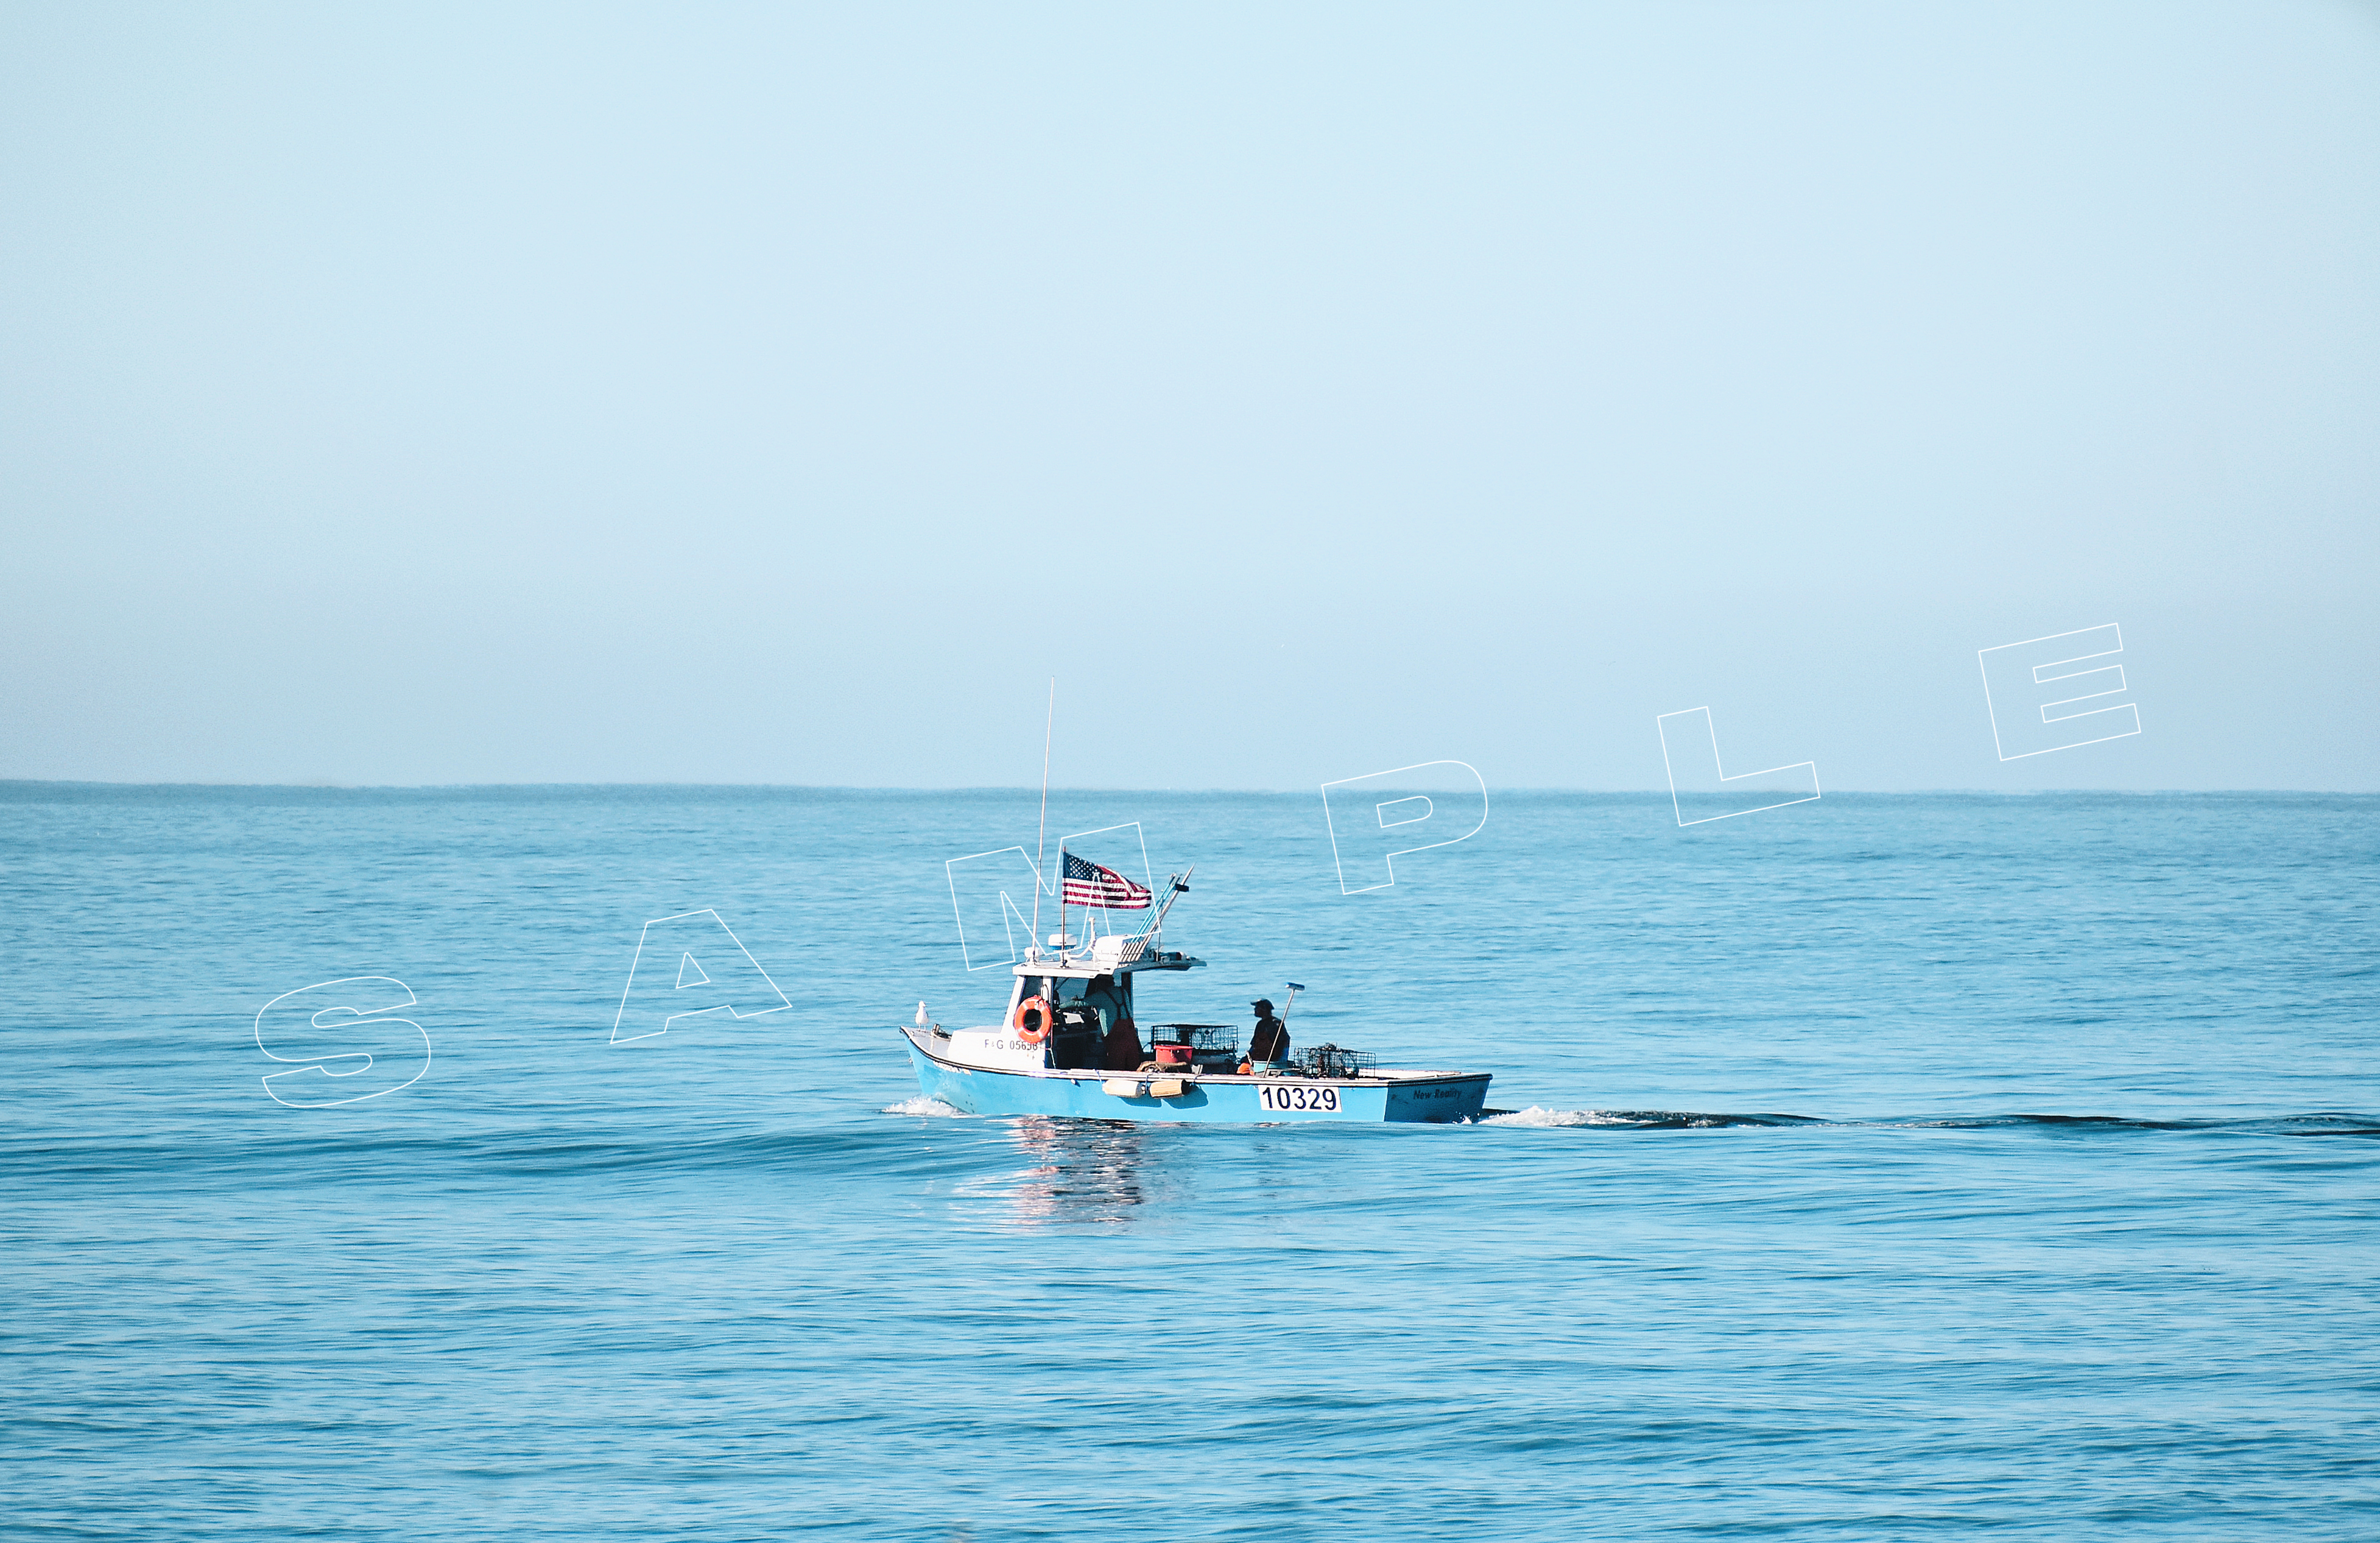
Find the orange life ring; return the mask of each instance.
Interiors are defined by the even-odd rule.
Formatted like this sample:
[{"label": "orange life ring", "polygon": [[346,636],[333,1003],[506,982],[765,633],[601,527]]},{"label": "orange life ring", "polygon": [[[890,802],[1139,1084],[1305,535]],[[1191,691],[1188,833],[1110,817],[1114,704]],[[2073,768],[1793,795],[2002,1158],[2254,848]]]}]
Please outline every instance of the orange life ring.
[{"label": "orange life ring", "polygon": [[[1017,1038],[1027,1044],[1040,1044],[1049,1038],[1053,1019],[1053,1007],[1047,998],[1037,995],[1021,1001],[1013,1017],[1012,1027]],[[1039,1014],[1038,1026],[1028,1025],[1026,1020],[1027,1013],[1037,1010]]]}]

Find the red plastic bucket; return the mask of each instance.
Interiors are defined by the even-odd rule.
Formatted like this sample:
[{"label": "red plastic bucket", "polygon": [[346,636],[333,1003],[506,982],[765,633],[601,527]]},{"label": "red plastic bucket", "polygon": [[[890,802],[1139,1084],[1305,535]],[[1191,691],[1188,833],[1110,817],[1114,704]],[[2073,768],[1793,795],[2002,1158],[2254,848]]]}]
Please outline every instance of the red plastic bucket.
[{"label": "red plastic bucket", "polygon": [[1174,1043],[1160,1043],[1154,1047],[1156,1063],[1160,1067],[1191,1065],[1193,1059],[1192,1047]]}]

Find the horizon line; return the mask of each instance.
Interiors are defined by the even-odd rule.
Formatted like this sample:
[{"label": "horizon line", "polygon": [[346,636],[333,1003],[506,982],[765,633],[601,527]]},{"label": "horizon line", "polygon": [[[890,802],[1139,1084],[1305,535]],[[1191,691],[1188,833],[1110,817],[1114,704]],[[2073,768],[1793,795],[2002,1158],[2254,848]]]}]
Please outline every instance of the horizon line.
[{"label": "horizon line", "polygon": [[[1026,784],[978,784],[927,785],[692,781],[528,781],[406,783],[166,781],[0,777],[0,791],[44,788],[182,789],[330,792],[453,792],[548,789],[589,790],[673,789],[888,794],[916,795],[1005,794],[1038,796],[1038,788]],[[1916,788],[1839,788],[1828,796],[1919,796],[1942,795],[2024,797],[2049,795],[2115,795],[2134,796],[2375,796],[2380,790],[2298,787],[2170,788],[2130,787],[1990,788],[1945,786]],[[1305,787],[1140,787],[1087,785],[1051,787],[1051,792],[1074,795],[1305,796]],[[1500,790],[1501,795],[1553,795],[1672,797],[1672,789],[1594,787],[1554,784],[1516,784]]]}]

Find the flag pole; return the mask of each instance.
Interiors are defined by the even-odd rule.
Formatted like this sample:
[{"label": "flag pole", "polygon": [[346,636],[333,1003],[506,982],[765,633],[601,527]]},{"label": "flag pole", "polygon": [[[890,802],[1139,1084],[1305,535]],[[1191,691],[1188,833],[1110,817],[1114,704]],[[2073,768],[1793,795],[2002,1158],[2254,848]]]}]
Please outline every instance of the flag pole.
[{"label": "flag pole", "polygon": [[[1054,677],[1050,677],[1048,711],[1045,721],[1045,743],[1044,772],[1041,794],[1039,828],[1037,832],[1035,907],[1030,952],[1038,954],[1040,944],[1038,917],[1043,879],[1042,862],[1046,832],[1046,819],[1051,732],[1054,724]],[[1061,928],[1062,932],[1063,921],[1062,903]],[[1062,902],[1062,874],[1060,891]]]}]

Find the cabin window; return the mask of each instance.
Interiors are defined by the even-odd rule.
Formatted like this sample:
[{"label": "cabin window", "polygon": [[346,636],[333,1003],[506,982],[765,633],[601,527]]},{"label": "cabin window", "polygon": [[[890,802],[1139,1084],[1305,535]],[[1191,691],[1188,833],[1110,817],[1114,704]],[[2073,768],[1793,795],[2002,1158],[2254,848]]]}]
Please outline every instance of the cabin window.
[{"label": "cabin window", "polygon": [[1121,1019],[1132,1015],[1132,982],[1128,976],[1103,975],[1093,978],[1020,976],[1010,1001],[1009,1014],[1011,1020],[1025,999],[1038,995],[1050,1001],[1061,1038],[1090,1039],[1090,1047],[1062,1046],[1057,1050],[1062,1066],[1080,1057],[1097,1055],[1097,1046]]},{"label": "cabin window", "polygon": [[1111,1027],[1118,1019],[1131,1015],[1131,987],[1129,977],[1100,976],[1088,982],[1085,994],[1086,1002],[1099,1012],[1103,1027]]}]

